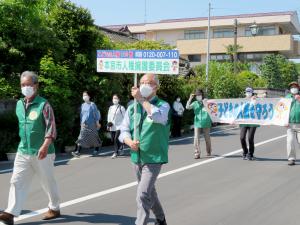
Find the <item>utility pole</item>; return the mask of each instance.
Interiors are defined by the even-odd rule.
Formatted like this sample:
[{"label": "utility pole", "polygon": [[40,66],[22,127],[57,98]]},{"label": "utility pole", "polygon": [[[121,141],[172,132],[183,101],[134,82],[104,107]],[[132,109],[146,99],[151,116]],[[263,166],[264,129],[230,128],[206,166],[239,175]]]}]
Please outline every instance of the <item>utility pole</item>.
[{"label": "utility pole", "polygon": [[236,51],[238,51],[237,46],[237,25],[238,23],[236,18],[234,21],[234,47],[233,45],[234,49],[233,48],[234,52],[234,74],[237,75],[237,56],[238,52]]},{"label": "utility pole", "polygon": [[209,70],[210,53],[210,25],[211,9],[211,3],[209,2],[208,20],[208,24],[207,37],[207,50],[206,65],[206,82],[208,82]]}]

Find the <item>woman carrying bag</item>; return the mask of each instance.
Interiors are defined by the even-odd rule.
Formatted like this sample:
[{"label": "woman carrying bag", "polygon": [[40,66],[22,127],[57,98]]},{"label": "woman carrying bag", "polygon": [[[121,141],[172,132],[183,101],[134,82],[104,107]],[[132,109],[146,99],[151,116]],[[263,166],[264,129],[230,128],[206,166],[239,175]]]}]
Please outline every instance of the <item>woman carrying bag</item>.
[{"label": "woman carrying bag", "polygon": [[118,139],[120,135],[120,127],[124,117],[126,109],[121,105],[119,104],[119,100],[120,102],[118,95],[114,94],[112,99],[113,105],[109,108],[107,120],[108,121],[107,128],[111,135],[111,139],[114,145],[114,152],[111,158],[116,158],[119,154],[119,150],[121,149],[122,145],[119,141]]}]

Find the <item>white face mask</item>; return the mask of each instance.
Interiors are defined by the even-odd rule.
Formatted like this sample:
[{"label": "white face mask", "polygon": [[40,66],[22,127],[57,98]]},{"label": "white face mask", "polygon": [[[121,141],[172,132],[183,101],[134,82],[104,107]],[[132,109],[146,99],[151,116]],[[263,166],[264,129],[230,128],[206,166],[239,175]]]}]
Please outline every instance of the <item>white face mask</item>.
[{"label": "white face mask", "polygon": [[89,102],[90,98],[88,95],[84,95],[83,97],[83,101],[88,102]]},{"label": "white face mask", "polygon": [[113,104],[117,105],[119,102],[119,100],[117,99],[113,99]]},{"label": "white face mask", "polygon": [[202,101],[203,98],[202,95],[198,95],[200,96],[196,96],[196,100],[201,101]]},{"label": "white face mask", "polygon": [[142,97],[146,98],[150,96],[153,92],[153,88],[148,84],[142,84],[139,89],[140,89],[140,90]]},{"label": "white face mask", "polygon": [[25,86],[21,88],[22,93],[25,97],[29,98],[33,96],[34,94],[34,88],[31,86]]},{"label": "white face mask", "polygon": [[181,102],[179,101],[182,99],[178,98],[176,100],[177,102]]},{"label": "white face mask", "polygon": [[292,94],[297,94],[299,90],[298,88],[291,88],[290,91]]},{"label": "white face mask", "polygon": [[250,92],[246,92],[245,94],[247,98],[248,98],[252,97],[252,93]]}]

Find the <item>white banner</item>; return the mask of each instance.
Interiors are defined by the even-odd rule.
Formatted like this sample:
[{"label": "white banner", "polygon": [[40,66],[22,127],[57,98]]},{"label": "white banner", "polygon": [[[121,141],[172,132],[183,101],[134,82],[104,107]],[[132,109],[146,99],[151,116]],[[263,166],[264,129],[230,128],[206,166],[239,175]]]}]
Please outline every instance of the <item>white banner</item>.
[{"label": "white banner", "polygon": [[235,124],[247,124],[270,125],[287,126],[289,122],[289,115],[291,103],[292,99],[282,98],[257,98],[254,100],[244,99],[211,99],[204,102],[205,107],[211,118],[213,122]]}]

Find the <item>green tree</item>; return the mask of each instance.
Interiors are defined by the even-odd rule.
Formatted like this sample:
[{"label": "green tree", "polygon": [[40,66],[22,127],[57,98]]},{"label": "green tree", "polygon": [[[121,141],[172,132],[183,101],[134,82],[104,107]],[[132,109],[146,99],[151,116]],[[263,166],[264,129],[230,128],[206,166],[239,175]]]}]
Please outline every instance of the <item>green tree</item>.
[{"label": "green tree", "polygon": [[[41,0],[37,1],[21,0],[2,0],[0,3],[0,59],[1,63],[0,68],[0,76],[5,79],[10,85],[12,89],[17,90],[13,87],[19,84],[19,72],[26,70],[31,70],[38,71],[40,59],[50,50],[55,51],[59,51],[61,46],[57,41],[57,39],[52,31],[46,24],[46,18],[52,5],[56,5],[56,1],[52,0]],[[9,94],[12,96],[18,92],[14,91]]]},{"label": "green tree", "polygon": [[237,75],[237,80],[241,89],[245,89],[246,87],[259,88],[263,88],[267,87],[267,81],[262,77],[256,74],[246,70],[243,71]]},{"label": "green tree", "polygon": [[226,54],[229,55],[232,63],[234,62],[234,55],[237,54],[238,54],[238,53],[243,47],[239,45],[235,45],[229,44],[231,45],[225,46],[226,48]]},{"label": "green tree", "polygon": [[298,74],[300,74],[300,63],[297,63],[295,64]]},{"label": "green tree", "polygon": [[83,90],[87,90],[94,91],[99,99],[103,99],[101,103],[107,100],[106,95],[100,97],[97,94],[98,90],[104,85],[105,76],[99,76],[96,72],[96,49],[111,48],[109,39],[104,36],[93,23],[93,20],[88,10],[77,6],[69,1],[59,0],[2,0],[0,3],[0,59],[1,63],[0,68],[0,97],[10,98],[20,93],[19,82],[19,74],[25,70],[31,70],[35,71],[39,74],[41,83],[40,88],[41,94],[47,98],[53,106],[56,116],[58,132],[58,139],[62,142],[66,142],[73,137],[68,135],[74,125],[74,119],[78,117],[77,109],[81,102],[81,95]]},{"label": "green tree", "polygon": [[277,64],[278,62],[279,69],[281,76],[281,80],[283,81],[282,86],[282,88],[287,88],[289,83],[293,81],[298,81],[298,78],[299,74],[297,70],[296,64],[294,62],[287,60],[284,56],[278,55],[277,58]]},{"label": "green tree", "polygon": [[298,77],[298,74],[295,63],[291,62],[284,57],[285,56],[272,54],[265,57],[264,56],[264,61],[260,68],[262,76],[263,77],[267,80],[267,86],[270,88],[286,88],[291,81],[297,81]]}]

